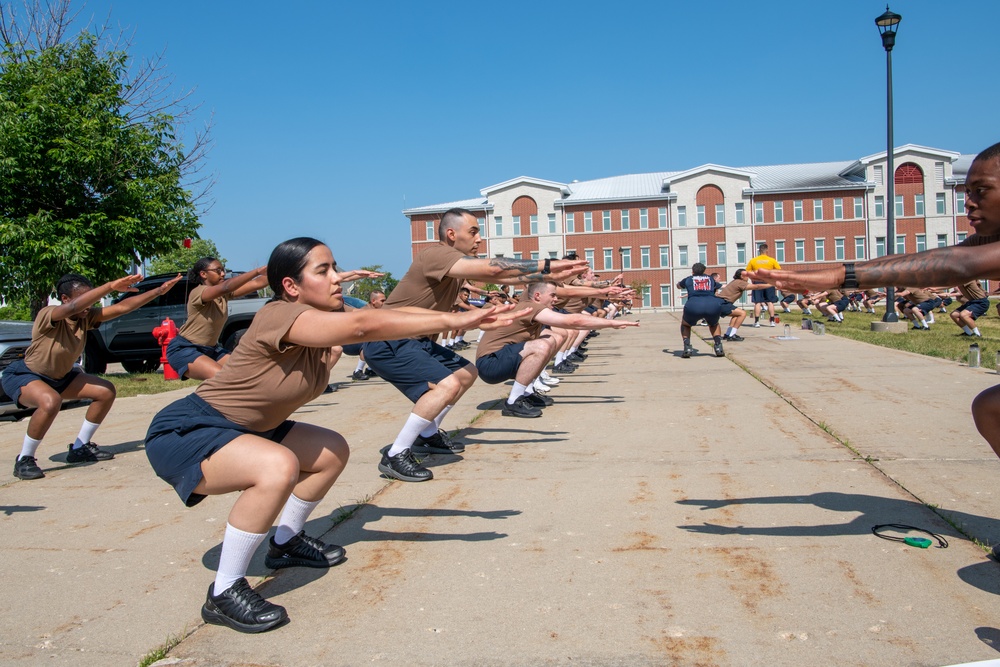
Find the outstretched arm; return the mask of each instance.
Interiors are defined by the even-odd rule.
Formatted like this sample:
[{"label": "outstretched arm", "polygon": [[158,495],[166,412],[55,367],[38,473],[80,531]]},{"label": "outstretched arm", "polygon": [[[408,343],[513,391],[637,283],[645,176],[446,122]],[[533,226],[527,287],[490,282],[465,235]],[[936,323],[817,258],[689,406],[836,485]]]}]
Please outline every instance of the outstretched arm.
[{"label": "outstretched arm", "polygon": [[632,326],[639,326],[639,322],[624,320],[609,320],[591,315],[559,313],[550,309],[538,311],[535,317],[536,321],[549,326],[577,330],[610,328],[621,329]]},{"label": "outstretched arm", "polygon": [[217,285],[206,287],[202,294],[202,301],[208,302],[226,294],[230,294],[234,297],[242,296],[266,287],[268,283],[266,276],[267,267],[263,266],[223,281]]},{"label": "outstretched arm", "polygon": [[96,319],[97,323],[109,320],[135,310],[140,307],[148,303],[157,297],[167,293],[172,287],[178,283],[182,276],[179,273],[176,277],[164,283],[155,289],[148,291],[144,293],[121,301],[105,308],[99,309]]},{"label": "outstretched arm", "polygon": [[[861,289],[904,284],[919,287],[947,284],[962,284],[974,279],[1000,279],[1000,242],[981,246],[955,246],[930,250],[918,253],[888,256],[855,264],[855,272]],[[750,273],[752,278],[771,282],[781,289],[789,290],[834,288],[843,285],[845,277],[845,269],[842,265],[816,270],[773,270],[759,269]]]},{"label": "outstretched arm", "polygon": [[[586,271],[589,266],[586,260],[527,260],[498,257],[493,259],[463,257],[453,265],[447,274],[453,277],[488,282],[512,284],[525,284],[542,281],[555,282],[562,282]],[[542,273],[546,265],[549,265],[550,273]]]}]

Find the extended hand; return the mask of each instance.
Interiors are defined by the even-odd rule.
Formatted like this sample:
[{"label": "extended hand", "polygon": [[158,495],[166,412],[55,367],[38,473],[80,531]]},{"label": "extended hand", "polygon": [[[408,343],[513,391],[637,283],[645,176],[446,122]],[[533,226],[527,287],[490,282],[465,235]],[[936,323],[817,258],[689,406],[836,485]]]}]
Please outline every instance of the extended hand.
[{"label": "extended hand", "polygon": [[754,271],[749,271],[748,275],[755,281],[770,283],[779,289],[786,291],[819,290],[829,289],[838,287],[844,281],[844,270],[841,265],[836,267],[805,271],[778,270],[758,269]]},{"label": "extended hand", "polygon": [[[181,280],[182,274],[178,273],[178,275],[162,284],[158,289],[159,294],[165,294],[175,285]],[[134,287],[131,291],[138,291]]]},{"label": "extended hand", "polygon": [[585,273],[589,268],[588,260],[553,260],[550,264],[550,274],[544,277],[547,280],[557,282],[563,282],[572,277]]},{"label": "extended hand", "polygon": [[109,285],[113,291],[124,293],[125,292],[139,292],[133,286],[144,278],[141,274],[132,274],[115,280],[110,282]]}]

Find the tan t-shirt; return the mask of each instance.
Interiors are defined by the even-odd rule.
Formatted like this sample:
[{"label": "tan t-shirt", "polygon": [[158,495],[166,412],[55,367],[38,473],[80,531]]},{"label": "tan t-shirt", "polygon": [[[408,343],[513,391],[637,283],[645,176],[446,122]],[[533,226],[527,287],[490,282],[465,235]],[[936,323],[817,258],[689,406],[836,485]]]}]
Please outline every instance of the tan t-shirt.
[{"label": "tan t-shirt", "polygon": [[229,360],[215,376],[200,385],[196,393],[229,420],[255,431],[267,431],[280,425],[293,412],[322,393],[329,383],[330,373],[336,359],[329,348],[310,348],[281,341],[298,316],[312,307],[284,301],[273,301],[260,309]]},{"label": "tan t-shirt", "polygon": [[827,300],[831,303],[836,302],[840,300],[844,297],[844,293],[838,289],[828,289]]},{"label": "tan t-shirt", "polygon": [[930,291],[918,288],[908,287],[906,289],[910,294],[906,297],[909,302],[915,304],[919,304],[934,298],[934,294]]},{"label": "tan t-shirt", "polygon": [[187,305],[187,320],[177,333],[195,345],[212,346],[217,345],[222,331],[228,318],[228,296],[223,295],[207,303],[203,301],[202,296],[208,285],[198,285],[190,292]]},{"label": "tan t-shirt", "polygon": [[986,298],[987,294],[982,288],[979,282],[974,280],[959,286],[958,289],[967,300],[976,300]]},{"label": "tan t-shirt", "polygon": [[453,247],[443,243],[439,243],[419,253],[404,276],[390,294],[383,307],[387,308],[410,307],[420,307],[445,312],[449,312],[456,301],[460,289],[465,280],[448,276],[448,271],[465,255]]},{"label": "tan t-shirt", "polygon": [[508,344],[524,342],[537,338],[545,325],[535,320],[537,313],[547,308],[541,304],[530,300],[524,300],[517,304],[516,309],[519,310],[529,306],[532,311],[515,320],[511,324],[496,330],[486,331],[482,339],[477,346],[477,359],[498,351]]},{"label": "tan t-shirt", "polygon": [[740,297],[750,284],[746,279],[734,279],[721,288],[717,294],[730,303],[735,303]]},{"label": "tan t-shirt", "polygon": [[86,331],[97,327],[96,315],[100,312],[100,308],[92,308],[80,314],[74,319],[68,318],[57,321],[52,321],[52,312],[59,306],[47,306],[40,310],[34,321],[32,332],[32,341],[25,354],[24,362],[32,372],[54,379],[60,379],[66,376],[82,353],[86,342]]}]

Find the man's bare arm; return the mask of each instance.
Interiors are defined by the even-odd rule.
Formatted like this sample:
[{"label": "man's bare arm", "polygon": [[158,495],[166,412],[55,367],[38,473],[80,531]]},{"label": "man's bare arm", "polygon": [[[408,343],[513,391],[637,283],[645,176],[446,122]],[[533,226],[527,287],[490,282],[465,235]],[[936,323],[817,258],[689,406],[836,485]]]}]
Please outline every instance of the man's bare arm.
[{"label": "man's bare arm", "polygon": [[463,257],[448,271],[448,275],[456,278],[510,284],[527,284],[540,281],[561,282],[586,271],[588,267],[586,260],[549,260],[550,273],[542,273],[547,260],[526,260],[500,257],[491,259]]}]

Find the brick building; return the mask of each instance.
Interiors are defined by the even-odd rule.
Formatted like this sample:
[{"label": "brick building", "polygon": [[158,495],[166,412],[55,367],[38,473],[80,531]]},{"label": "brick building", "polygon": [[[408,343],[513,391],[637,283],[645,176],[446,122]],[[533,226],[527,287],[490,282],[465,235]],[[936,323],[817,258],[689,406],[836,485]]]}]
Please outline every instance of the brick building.
[{"label": "brick building", "polygon": [[403,210],[409,220],[414,257],[426,244],[435,243],[439,218],[449,207],[464,207],[478,216],[482,233],[481,257],[557,258],[572,250],[589,261],[595,272],[607,277],[623,271],[626,283],[642,288],[641,308],[678,308],[683,304],[676,283],[690,274],[690,266],[699,261],[728,280],[736,269],[745,267],[760,241],[769,243],[770,253],[785,267],[810,267],[881,256],[886,252],[886,206],[895,206],[895,253],[910,253],[957,243],[970,232],[964,209],[964,180],[974,155],[908,144],[895,149],[895,202],[886,202],[886,152],[850,161],[732,168],[708,163],[685,171],[625,175],[567,184],[523,176],[484,188],[477,198]]}]

